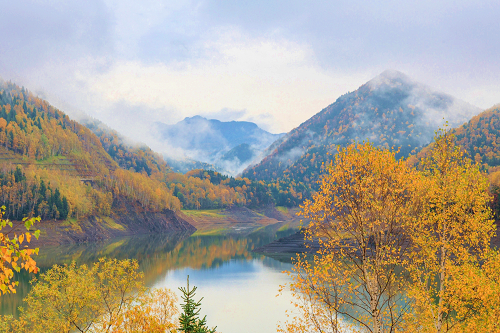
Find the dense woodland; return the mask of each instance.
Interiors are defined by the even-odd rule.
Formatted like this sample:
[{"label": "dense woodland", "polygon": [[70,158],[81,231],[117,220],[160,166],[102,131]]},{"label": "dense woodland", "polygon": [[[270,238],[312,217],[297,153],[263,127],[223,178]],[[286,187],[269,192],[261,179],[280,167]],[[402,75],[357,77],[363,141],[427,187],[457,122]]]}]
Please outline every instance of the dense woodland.
[{"label": "dense woodland", "polygon": [[14,220],[21,220],[23,217],[31,215],[39,216],[43,219],[51,218],[54,219],[66,219],[69,214],[69,207],[67,198],[61,195],[58,188],[52,190],[49,182],[46,186],[45,181],[35,177],[28,180],[19,167],[14,170],[11,170],[5,173],[0,173],[1,199],[2,203],[6,206],[8,214],[7,218]]},{"label": "dense woodland", "polygon": [[139,173],[145,172],[149,177],[154,173],[164,173],[168,171],[169,167],[162,157],[158,154],[154,152],[148,147],[144,145],[137,145],[127,144],[124,138],[118,133],[99,121],[94,119],[85,119],[81,122],[94,133],[100,140],[103,147],[112,159],[116,161],[121,168]]},{"label": "dense woodland", "polygon": [[456,136],[458,146],[459,145],[468,152],[469,157],[488,168],[500,166],[500,107],[496,106],[487,110],[472,118],[469,122],[458,128],[450,131]]}]

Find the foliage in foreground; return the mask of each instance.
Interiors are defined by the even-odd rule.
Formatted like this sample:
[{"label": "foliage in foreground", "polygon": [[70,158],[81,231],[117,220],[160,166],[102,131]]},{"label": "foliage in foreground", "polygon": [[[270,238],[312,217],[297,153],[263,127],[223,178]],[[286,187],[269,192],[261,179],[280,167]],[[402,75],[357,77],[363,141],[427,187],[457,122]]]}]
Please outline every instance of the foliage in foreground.
[{"label": "foliage in foreground", "polygon": [[[18,281],[12,281],[14,275],[14,271],[19,272],[22,268],[29,272],[39,272],[32,255],[38,254],[38,248],[33,249],[27,248],[33,234],[38,239],[40,232],[39,230],[29,233],[30,229],[35,222],[39,222],[41,218],[25,218],[20,222],[15,225],[7,219],[2,219],[5,209],[5,206],[0,207],[0,295],[7,293],[16,293],[15,287],[18,285]],[[16,230],[22,224],[28,230],[24,233]],[[11,230],[5,233],[1,230],[7,227]]]},{"label": "foliage in foreground", "polygon": [[278,330],[282,332],[468,332],[498,332],[500,311],[498,304],[500,297],[499,275],[500,255],[488,246],[494,232],[487,178],[480,171],[479,166],[466,159],[461,151],[456,147],[452,136],[441,132],[429,154],[422,160],[418,169],[409,167],[404,161],[397,161],[394,152],[364,144],[353,145],[341,150],[322,179],[320,191],[303,205],[303,216],[311,220],[306,237],[308,240],[319,239],[320,251],[310,260],[303,256],[297,257],[290,287],[295,296],[298,311],[292,319]]},{"label": "foliage in foreground", "polygon": [[102,259],[90,266],[84,265],[78,266],[74,263],[63,266],[56,265],[48,271],[40,276],[38,281],[34,280],[35,284],[25,300],[26,308],[22,309],[20,319],[9,317],[0,318],[0,332],[70,332],[74,331],[94,333],[107,332],[111,333],[144,332],[176,332],[178,311],[176,305],[176,296],[168,289],[147,290],[143,284],[143,274],[138,271],[138,262],[130,260]]}]

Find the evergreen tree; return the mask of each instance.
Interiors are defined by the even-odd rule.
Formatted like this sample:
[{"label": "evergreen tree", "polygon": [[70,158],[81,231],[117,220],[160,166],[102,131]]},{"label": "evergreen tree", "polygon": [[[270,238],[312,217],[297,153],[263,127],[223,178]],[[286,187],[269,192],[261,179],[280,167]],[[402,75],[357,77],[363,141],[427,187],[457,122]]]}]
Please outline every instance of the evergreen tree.
[{"label": "evergreen tree", "polygon": [[209,329],[206,325],[206,315],[200,321],[199,316],[202,297],[198,302],[194,301],[195,292],[197,289],[196,285],[190,291],[189,282],[189,274],[187,277],[187,288],[180,287],[179,290],[184,294],[181,297],[185,303],[181,305],[184,312],[181,315],[179,320],[180,324],[179,331],[186,333],[215,333],[216,327]]}]

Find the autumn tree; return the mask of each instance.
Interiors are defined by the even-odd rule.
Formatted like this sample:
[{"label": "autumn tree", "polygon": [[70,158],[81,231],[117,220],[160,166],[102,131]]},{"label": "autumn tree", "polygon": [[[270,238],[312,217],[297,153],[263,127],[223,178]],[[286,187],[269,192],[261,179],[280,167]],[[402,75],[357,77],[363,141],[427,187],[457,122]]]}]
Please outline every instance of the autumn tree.
[{"label": "autumn tree", "polygon": [[[411,233],[414,249],[409,268],[413,276],[411,295],[416,300],[415,308],[411,315],[413,325],[406,328],[421,332],[442,332],[459,331],[460,327],[471,322],[486,305],[470,297],[484,287],[476,286],[470,278],[474,276],[476,281],[487,281],[487,270],[496,263],[490,259],[499,257],[490,255],[490,241],[495,229],[489,204],[491,199],[488,191],[489,183],[487,177],[480,172],[480,166],[465,157],[463,150],[456,146],[454,137],[444,131],[439,131],[431,149],[421,162],[421,171],[422,177],[417,188],[422,206],[421,216],[412,227]],[[481,268],[483,262],[488,263]],[[496,297],[500,296],[497,289]]]},{"label": "autumn tree", "polygon": [[[16,293],[15,287],[18,285],[18,281],[12,281],[14,275],[14,271],[19,272],[22,268],[29,272],[38,273],[38,268],[35,261],[32,256],[38,253],[38,248],[28,248],[28,245],[31,241],[32,236],[39,237],[40,231],[38,230],[31,232],[31,228],[33,224],[40,221],[40,218],[25,218],[21,221],[15,224],[7,219],[2,219],[5,211],[5,205],[0,208],[0,294],[11,293]],[[17,228],[21,226],[26,228],[26,232],[22,232]],[[7,228],[11,229],[7,232],[1,232]]]},{"label": "autumn tree", "polygon": [[348,326],[352,330],[359,329],[370,332],[393,332],[399,328],[406,313],[410,308],[404,292],[406,285],[400,269],[410,249],[410,242],[404,227],[417,216],[413,203],[411,187],[415,173],[401,160],[396,160],[395,152],[375,147],[368,143],[351,145],[338,151],[334,161],[327,167],[327,173],[322,177],[320,190],[302,206],[302,216],[310,220],[306,233],[306,240],[319,240],[320,249],[312,261],[299,257],[295,263],[296,276],[291,286],[292,291],[299,296],[297,305],[301,312],[299,317],[280,330],[289,332],[340,332]]},{"label": "autumn tree", "polygon": [[79,266],[74,262],[69,265],[61,266],[56,265],[33,281],[34,286],[25,299],[26,307],[22,309],[20,318],[4,317],[0,320],[3,324],[0,328],[4,332],[66,332],[119,333],[146,332],[150,333],[175,331],[178,310],[175,305],[176,297],[170,290],[162,289],[151,291],[143,287],[143,274],[138,271],[138,265],[137,261],[128,260],[102,259],[90,266],[84,265]]}]

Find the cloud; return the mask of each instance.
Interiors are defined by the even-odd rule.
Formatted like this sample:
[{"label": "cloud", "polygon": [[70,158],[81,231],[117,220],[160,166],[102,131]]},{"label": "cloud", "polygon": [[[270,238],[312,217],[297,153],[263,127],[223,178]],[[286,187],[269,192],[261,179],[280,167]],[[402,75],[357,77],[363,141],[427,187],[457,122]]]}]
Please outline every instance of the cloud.
[{"label": "cloud", "polygon": [[164,107],[182,112],[171,120],[178,121],[179,116],[207,115],[220,114],[225,110],[245,110],[245,113],[239,111],[243,119],[258,118],[276,120],[268,127],[277,132],[288,131],[332,102],[348,86],[354,89],[359,80],[356,75],[341,78],[322,71],[315,63],[314,53],[307,45],[294,43],[287,40],[276,40],[263,38],[253,39],[238,32],[223,31],[209,33],[217,37],[209,42],[203,47],[213,53],[209,59],[202,58],[195,62],[180,61],[168,64],[163,63],[147,64],[137,61],[117,61],[107,72],[82,78],[92,93],[101,97],[106,104],[122,100],[132,104],[144,104],[151,108],[160,108]]},{"label": "cloud", "polygon": [[83,2],[51,1],[27,1],[8,1],[3,3],[0,13],[0,39],[2,46],[0,50],[0,66],[3,76],[15,77],[51,62],[60,63],[70,62],[81,57],[97,57],[112,51],[113,44],[110,40],[111,15],[101,0],[91,0]]},{"label": "cloud", "polygon": [[[496,74],[500,64],[498,39],[500,27],[497,23],[500,5],[498,1],[445,0],[441,1],[422,0],[417,2],[381,1],[308,2],[292,0],[234,2],[206,0],[90,0],[82,2],[55,0],[5,1],[0,12],[0,75],[47,97],[49,101],[72,115],[84,111],[130,137],[150,144],[147,122],[173,123],[197,114],[222,120],[235,119],[253,121],[273,133],[289,131],[334,101],[339,96],[356,88],[387,68],[398,69],[419,81],[484,108],[500,102],[500,80]],[[134,110],[121,118],[120,109]]]}]

